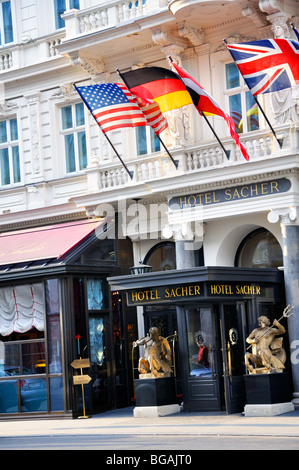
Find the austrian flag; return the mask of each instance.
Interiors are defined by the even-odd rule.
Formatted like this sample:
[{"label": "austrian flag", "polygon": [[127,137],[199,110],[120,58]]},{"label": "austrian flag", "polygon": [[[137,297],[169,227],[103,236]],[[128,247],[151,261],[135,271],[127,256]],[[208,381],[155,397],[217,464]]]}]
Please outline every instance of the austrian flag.
[{"label": "austrian flag", "polygon": [[253,96],[263,93],[273,92],[288,88],[299,84],[299,43],[293,40],[281,39],[266,39],[262,40],[238,44],[226,44],[238,68]]}]

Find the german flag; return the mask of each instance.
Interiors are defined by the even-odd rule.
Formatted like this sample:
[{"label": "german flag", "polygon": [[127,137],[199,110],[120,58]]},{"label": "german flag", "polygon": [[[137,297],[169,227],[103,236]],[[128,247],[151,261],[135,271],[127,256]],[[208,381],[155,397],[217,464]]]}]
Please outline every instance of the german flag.
[{"label": "german flag", "polygon": [[138,69],[121,74],[122,77],[126,85],[139,101],[146,100],[154,100],[159,106],[162,113],[171,110],[176,109],[189,104],[193,104],[192,99],[184,84],[177,74],[170,70],[158,67],[146,67],[144,68]]}]

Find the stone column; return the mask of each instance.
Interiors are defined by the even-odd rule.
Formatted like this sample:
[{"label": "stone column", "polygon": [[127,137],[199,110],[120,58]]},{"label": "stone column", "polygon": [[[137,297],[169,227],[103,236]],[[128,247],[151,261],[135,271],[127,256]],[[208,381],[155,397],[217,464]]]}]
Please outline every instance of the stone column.
[{"label": "stone column", "polygon": [[290,347],[293,385],[293,402],[294,406],[299,407],[299,228],[296,208],[289,208],[284,211],[277,211],[269,213],[268,220],[275,223],[280,218],[282,236],[283,250],[284,277],[286,301],[287,305],[294,306],[293,314],[288,320],[288,331]]},{"label": "stone column", "polygon": [[294,314],[288,320],[288,329],[291,353],[292,374],[293,378],[294,396],[293,404],[297,407],[299,407],[299,358],[294,353],[294,349],[298,348],[299,334],[299,226],[282,223],[281,225],[283,240],[283,249],[284,271],[286,300],[287,304],[294,306]]}]

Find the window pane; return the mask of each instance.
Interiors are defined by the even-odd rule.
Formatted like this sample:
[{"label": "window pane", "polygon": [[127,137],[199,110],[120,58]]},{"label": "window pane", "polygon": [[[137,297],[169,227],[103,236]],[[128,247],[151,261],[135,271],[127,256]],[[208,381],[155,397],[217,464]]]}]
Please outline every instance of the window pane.
[{"label": "window pane", "polygon": [[72,110],[71,106],[66,106],[68,107],[64,107],[61,109],[62,117],[62,129],[66,129],[71,128],[73,127],[72,116]]},{"label": "window pane", "polygon": [[21,181],[20,170],[19,151],[19,147],[17,146],[13,147],[12,148],[13,168],[13,170],[14,183],[17,183]]},{"label": "window pane", "polygon": [[59,29],[64,27],[65,25],[65,23],[61,16],[66,10],[66,4],[65,0],[55,0],[54,4],[55,8],[55,23],[56,29]]},{"label": "window pane", "polygon": [[246,94],[246,104],[247,124],[247,131],[251,131],[259,129],[259,123],[258,108],[257,104],[249,91]]},{"label": "window pane", "polygon": [[54,378],[50,378],[49,382],[50,388],[50,407],[51,411],[59,411],[64,410],[64,396],[63,381],[62,377],[52,377]]},{"label": "window pane", "polygon": [[241,100],[241,96],[240,94],[236,94],[229,97],[229,105],[230,113],[229,113],[233,120],[235,124],[236,128],[236,132],[238,133],[242,132],[242,117]]},{"label": "window pane", "polygon": [[21,371],[22,375],[33,374],[42,374],[46,372],[45,355],[45,347],[44,342],[40,342],[36,343],[22,343],[22,359],[23,367]]},{"label": "window pane", "polygon": [[61,373],[62,371],[61,335],[60,328],[60,309],[59,286],[59,282],[56,278],[52,280],[46,280],[46,307],[47,329],[48,353],[49,369],[49,373]]},{"label": "window pane", "polygon": [[74,172],[76,171],[75,159],[74,142],[74,138],[73,134],[71,134],[65,136],[65,145],[66,165],[66,169],[67,173]]},{"label": "window pane", "polygon": [[239,72],[237,67],[234,62],[230,64],[226,64],[225,68],[226,72],[226,85],[227,89],[234,88],[240,86],[240,81]]},{"label": "window pane", "polygon": [[213,352],[213,345],[214,339],[212,317],[211,309],[207,308],[199,308],[201,309],[187,310],[186,314],[188,337],[189,360],[190,376],[197,378],[211,377],[212,373],[213,359],[211,355]]},{"label": "window pane", "polygon": [[4,37],[5,43],[8,43],[13,42],[13,33],[12,24],[11,7],[11,3],[12,2],[9,1],[2,3],[3,20],[4,32]]},{"label": "window pane", "polygon": [[29,378],[31,379],[20,380],[21,392],[21,411],[24,412],[47,411],[47,395],[46,378]]},{"label": "window pane", "polygon": [[19,375],[20,373],[20,345],[18,344],[12,344],[4,343],[5,351],[4,356],[3,367],[5,375],[12,376]]},{"label": "window pane", "polygon": [[137,155],[140,155],[147,154],[147,149],[146,132],[146,128],[145,126],[141,126],[136,128],[137,144]]},{"label": "window pane", "polygon": [[84,113],[84,107],[83,103],[80,103],[75,105],[76,115],[76,125],[79,126],[83,125],[85,124]]},{"label": "window pane", "polygon": [[19,140],[18,139],[18,132],[17,123],[17,119],[11,119],[10,122],[10,135],[11,141]]},{"label": "window pane", "polygon": [[8,142],[7,141],[7,134],[6,121],[1,121],[0,124],[0,143]]},{"label": "window pane", "polygon": [[106,285],[104,281],[105,280],[91,278],[87,280],[87,287],[88,305],[88,309],[91,310],[98,310],[105,309],[106,307],[106,300],[105,302],[106,294]]},{"label": "window pane", "polygon": [[6,185],[10,184],[10,175],[9,162],[9,158],[8,149],[7,148],[5,149],[1,149],[0,152],[0,161],[1,179],[1,183],[2,185]]},{"label": "window pane", "polygon": [[156,152],[160,150],[160,142],[153,129],[151,127],[150,129],[151,147],[151,151],[154,152]]},{"label": "window pane", "polygon": [[79,133],[78,134],[78,140],[79,160],[79,169],[81,170],[87,167],[87,158],[86,141],[85,132],[81,132]]},{"label": "window pane", "polygon": [[[5,381],[0,381],[0,413],[18,413],[18,385],[17,381],[13,380],[12,381],[8,380],[3,380]],[[2,373],[0,376],[2,377]]]},{"label": "window pane", "polygon": [[80,0],[70,0],[70,9],[80,9]]}]

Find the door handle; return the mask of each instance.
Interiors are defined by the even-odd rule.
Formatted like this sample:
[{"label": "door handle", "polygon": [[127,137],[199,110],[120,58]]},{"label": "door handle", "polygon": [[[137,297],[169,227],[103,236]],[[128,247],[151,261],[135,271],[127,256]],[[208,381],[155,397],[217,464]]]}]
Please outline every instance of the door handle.
[{"label": "door handle", "polygon": [[227,359],[228,371],[228,375],[231,381],[232,375],[232,368],[231,353],[231,349],[229,341],[227,344]]},{"label": "door handle", "polygon": [[215,378],[214,369],[213,352],[214,351],[212,346],[210,343],[209,347],[210,361],[212,376],[213,380]]}]

